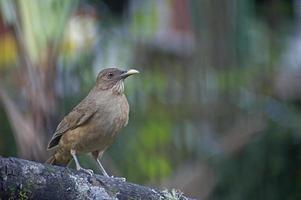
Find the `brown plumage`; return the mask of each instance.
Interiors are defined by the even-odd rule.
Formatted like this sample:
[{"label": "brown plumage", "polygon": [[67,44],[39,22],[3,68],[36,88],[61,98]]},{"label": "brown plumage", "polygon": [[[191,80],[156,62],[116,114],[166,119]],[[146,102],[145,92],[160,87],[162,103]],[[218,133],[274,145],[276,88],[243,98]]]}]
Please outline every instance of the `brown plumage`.
[{"label": "brown plumage", "polygon": [[126,125],[128,121],[129,107],[128,102],[124,94],[124,86],[123,82],[125,78],[133,74],[140,73],[136,70],[131,70],[125,71],[115,68],[109,68],[101,71],[97,77],[96,84],[85,98],[67,115],[63,119],[59,124],[53,136],[48,145],[47,149],[52,152],[51,157],[45,162],[51,164],[65,166],[74,158],[77,170],[83,170],[91,174],[91,170],[84,169],[80,166],[76,155],[78,154],[91,152],[93,156],[98,163],[101,169],[103,174],[107,176],[107,174],[98,159],[106,149],[113,141],[120,130]]}]

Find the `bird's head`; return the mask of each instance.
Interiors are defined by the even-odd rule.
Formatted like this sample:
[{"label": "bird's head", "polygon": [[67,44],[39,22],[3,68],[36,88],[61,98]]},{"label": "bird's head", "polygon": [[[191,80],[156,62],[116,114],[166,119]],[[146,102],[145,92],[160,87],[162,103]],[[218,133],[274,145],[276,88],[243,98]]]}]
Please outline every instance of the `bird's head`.
[{"label": "bird's head", "polygon": [[135,74],[139,73],[137,70],[133,69],[127,70],[123,70],[116,68],[107,68],[99,72],[96,82],[97,88],[99,88],[102,90],[107,90],[112,89],[113,91],[114,92],[119,94],[123,93],[124,89],[124,87],[123,80],[129,76]]}]

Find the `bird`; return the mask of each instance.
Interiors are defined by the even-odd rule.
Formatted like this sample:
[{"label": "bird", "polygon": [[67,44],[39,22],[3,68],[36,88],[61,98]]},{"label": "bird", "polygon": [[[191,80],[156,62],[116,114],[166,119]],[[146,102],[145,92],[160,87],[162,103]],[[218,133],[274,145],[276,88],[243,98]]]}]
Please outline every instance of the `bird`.
[{"label": "bird", "polygon": [[137,74],[140,72],[134,69],[124,70],[117,68],[106,68],[99,72],[97,76],[95,85],[90,91],[87,96],[64,117],[57,127],[46,149],[51,152],[51,155],[45,163],[62,166],[67,166],[72,159],[74,159],[76,165],[76,169],[80,170],[92,175],[93,171],[89,169],[84,169],[80,164],[77,157],[80,154],[91,153],[93,157],[98,164],[103,175],[109,177],[108,173],[107,173],[99,160],[105,151],[115,139],[121,129],[127,125],[129,116],[129,105],[126,97],[124,93],[124,80],[131,75]]}]

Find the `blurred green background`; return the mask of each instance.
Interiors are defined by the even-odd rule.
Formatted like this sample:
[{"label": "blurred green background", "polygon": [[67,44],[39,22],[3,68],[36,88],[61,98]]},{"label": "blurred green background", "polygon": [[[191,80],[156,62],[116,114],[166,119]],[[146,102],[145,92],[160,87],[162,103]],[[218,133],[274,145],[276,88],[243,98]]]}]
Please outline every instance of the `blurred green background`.
[{"label": "blurred green background", "polygon": [[[87,93],[92,86],[99,70],[107,67],[134,68],[140,71],[140,75],[126,80],[126,92],[131,108],[129,124],[102,158],[104,166],[110,174],[126,177],[130,181],[159,188],[180,189],[189,196],[201,199],[272,199],[301,199],[301,12],[301,1],[297,0],[66,0],[14,0],[0,0],[0,156],[14,156],[42,162],[47,158],[46,145],[58,123]],[[96,165],[89,156],[84,155],[80,157],[83,166],[96,169]]]}]

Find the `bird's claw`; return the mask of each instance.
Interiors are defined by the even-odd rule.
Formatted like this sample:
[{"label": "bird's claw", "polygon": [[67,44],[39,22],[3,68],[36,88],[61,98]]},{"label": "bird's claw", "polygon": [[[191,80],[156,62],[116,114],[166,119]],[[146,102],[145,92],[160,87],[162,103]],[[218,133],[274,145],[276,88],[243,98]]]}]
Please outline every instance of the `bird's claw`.
[{"label": "bird's claw", "polygon": [[91,176],[93,176],[94,173],[93,170],[89,169],[80,168],[76,170],[81,171],[90,175]]},{"label": "bird's claw", "polygon": [[116,177],[112,176],[110,177],[118,180],[119,180],[123,182],[126,182],[126,178],[122,177]]}]

